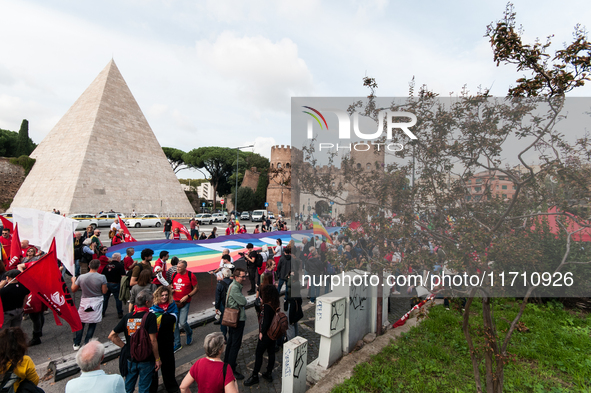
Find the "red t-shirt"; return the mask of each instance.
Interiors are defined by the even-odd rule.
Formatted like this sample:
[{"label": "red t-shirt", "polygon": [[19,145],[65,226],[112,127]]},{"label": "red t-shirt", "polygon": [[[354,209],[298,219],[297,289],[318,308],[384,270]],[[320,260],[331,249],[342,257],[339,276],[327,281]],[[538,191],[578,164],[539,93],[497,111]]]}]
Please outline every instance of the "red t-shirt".
[{"label": "red t-shirt", "polygon": [[232,232],[231,228],[229,227],[227,227],[226,230],[226,235],[230,235]]},{"label": "red t-shirt", "polygon": [[173,233],[173,240],[180,240],[180,233]]},{"label": "red t-shirt", "polygon": [[134,262],[133,258],[129,256],[126,256],[123,261],[124,267],[126,271],[129,271]]},{"label": "red t-shirt", "polygon": [[[182,275],[177,272],[174,276],[171,283],[173,290],[173,299],[176,301],[181,301],[182,298],[190,293],[197,284],[196,276],[188,271],[187,271]],[[191,301],[190,297],[187,302]]]},{"label": "red t-shirt", "polygon": [[[153,272],[156,273],[159,271],[161,271],[164,278],[166,278],[166,270],[167,272],[166,266],[166,262],[163,262],[160,258],[156,260],[156,261],[153,268]],[[156,276],[153,280],[153,284],[159,285],[161,284],[157,277]],[[155,268],[160,267],[160,270]]]},{"label": "red t-shirt", "polygon": [[94,254],[93,258],[96,259],[98,259],[100,261],[100,265],[98,270],[99,271],[97,272],[102,274],[102,272],[105,266],[109,264],[109,260],[107,256],[103,255],[100,256],[100,257],[95,254]]},{"label": "red t-shirt", "polygon": [[225,386],[235,380],[232,369],[228,364],[227,368],[225,381],[223,381],[223,367],[224,363],[221,361],[214,361],[207,358],[201,358],[194,363],[189,372],[195,381],[200,392],[217,393],[223,393]]}]

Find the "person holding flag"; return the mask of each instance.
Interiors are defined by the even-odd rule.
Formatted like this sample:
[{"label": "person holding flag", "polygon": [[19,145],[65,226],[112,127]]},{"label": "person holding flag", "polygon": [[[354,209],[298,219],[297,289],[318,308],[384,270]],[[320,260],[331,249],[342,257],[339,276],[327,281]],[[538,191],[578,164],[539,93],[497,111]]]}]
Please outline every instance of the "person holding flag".
[{"label": "person holding flag", "polygon": [[120,232],[123,231],[124,237],[124,242],[136,242],[137,240],[131,236],[131,235],[128,229],[123,220],[122,221],[120,217],[119,219],[120,227],[121,227]]},{"label": "person holding flag", "polygon": [[317,215],[318,214],[313,214],[313,234],[316,235],[320,235],[326,238],[327,242],[328,242],[332,245],[334,245],[331,237],[325,228],[320,221]]},{"label": "person holding flag", "polygon": [[9,258],[11,254],[11,249],[12,237],[10,234],[11,230],[7,227],[3,227],[2,231],[2,235],[0,237],[0,244],[3,248],[6,254],[6,257]]},{"label": "person holding flag", "polygon": [[[184,225],[177,221],[171,219],[173,232],[178,234],[181,233],[186,236],[186,240],[191,240],[191,234],[187,228]],[[179,239],[176,240],[180,240],[180,236],[179,234]]]}]

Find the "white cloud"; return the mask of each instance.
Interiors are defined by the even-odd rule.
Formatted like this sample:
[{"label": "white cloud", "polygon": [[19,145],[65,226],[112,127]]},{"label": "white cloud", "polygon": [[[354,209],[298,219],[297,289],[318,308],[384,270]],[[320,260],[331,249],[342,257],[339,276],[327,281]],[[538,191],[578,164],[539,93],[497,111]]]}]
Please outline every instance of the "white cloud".
[{"label": "white cloud", "polygon": [[304,60],[299,57],[297,45],[290,39],[285,38],[273,43],[270,39],[261,36],[247,37],[239,37],[231,32],[226,31],[219,35],[213,43],[207,40],[201,40],[197,42],[196,47],[199,58],[210,66],[222,77],[235,82],[237,91],[246,104],[253,101],[259,106],[278,111],[288,111],[290,97],[294,95],[310,95],[313,90],[312,76]]}]

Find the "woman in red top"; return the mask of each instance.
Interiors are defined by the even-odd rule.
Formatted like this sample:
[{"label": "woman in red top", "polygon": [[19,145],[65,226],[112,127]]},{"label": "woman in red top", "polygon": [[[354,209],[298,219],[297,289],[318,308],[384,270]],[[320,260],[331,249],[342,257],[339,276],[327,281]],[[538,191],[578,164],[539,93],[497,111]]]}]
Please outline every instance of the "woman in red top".
[{"label": "woman in red top", "polygon": [[180,387],[181,393],[190,393],[190,387],[194,382],[197,384],[199,393],[238,393],[238,387],[231,367],[225,365],[220,356],[225,352],[225,345],[224,338],[221,332],[216,332],[206,335],[204,342],[204,346],[206,357],[198,360],[194,363],[189,372],[183,380]]},{"label": "woman in red top", "polygon": [[94,254],[93,259],[97,259],[100,261],[100,265],[98,271],[98,273],[102,273],[103,270],[106,265],[109,264],[109,259],[106,255],[108,249],[106,246],[102,246],[98,248],[98,254]]},{"label": "woman in red top", "polygon": [[256,226],[253,233],[255,234],[259,234],[260,233],[259,226],[260,225],[256,225]]},{"label": "woman in red top", "polygon": [[174,228],[173,233],[173,240],[180,240],[180,230],[177,226],[177,228]]}]

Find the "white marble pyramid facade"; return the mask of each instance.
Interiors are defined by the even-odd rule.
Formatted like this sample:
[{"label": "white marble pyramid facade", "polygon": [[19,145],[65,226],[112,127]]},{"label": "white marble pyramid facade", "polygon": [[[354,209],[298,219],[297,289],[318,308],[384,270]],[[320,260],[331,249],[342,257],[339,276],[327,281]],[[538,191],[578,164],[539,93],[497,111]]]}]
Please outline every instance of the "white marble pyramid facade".
[{"label": "white marble pyramid facade", "polygon": [[11,207],[24,207],[50,211],[55,208],[64,213],[92,213],[111,210],[124,213],[129,212],[172,214],[178,213],[189,214],[194,212],[184,192],[146,119],[113,60],[108,64],[39,145],[31,155],[37,161],[14,198]]}]

